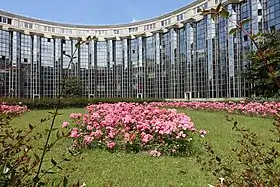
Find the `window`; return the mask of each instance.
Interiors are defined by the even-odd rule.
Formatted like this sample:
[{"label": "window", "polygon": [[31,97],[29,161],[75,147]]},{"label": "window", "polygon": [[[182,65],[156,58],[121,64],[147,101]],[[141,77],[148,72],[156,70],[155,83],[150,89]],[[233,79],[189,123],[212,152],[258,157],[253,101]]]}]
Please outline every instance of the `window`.
[{"label": "window", "polygon": [[7,18],[2,16],[0,16],[0,22],[4,23],[9,24],[11,25],[12,23],[12,19],[11,18]]},{"label": "window", "polygon": [[161,21],[161,26],[165,26],[171,24],[171,19],[168,19]]},{"label": "window", "polygon": [[95,31],[96,35],[107,35],[107,32],[109,31],[105,30],[97,30]]},{"label": "window", "polygon": [[65,33],[68,34],[72,34],[72,30],[70,29],[65,29]]},{"label": "window", "polygon": [[44,31],[46,31],[50,32],[51,30],[52,29],[48,26],[44,26]]},{"label": "window", "polygon": [[8,18],[7,21],[7,23],[11,25],[12,23],[12,19]]},{"label": "window", "polygon": [[133,27],[135,28],[129,28],[129,33],[136,32],[138,31],[138,27]]},{"label": "window", "polygon": [[258,9],[258,16],[261,16],[262,14],[262,9]]},{"label": "window", "polygon": [[154,29],[156,26],[156,24],[154,22],[153,24],[145,25],[144,28],[145,31],[148,30]]},{"label": "window", "polygon": [[242,38],[244,38],[244,41],[248,41],[248,36],[246,35]]},{"label": "window", "polygon": [[24,58],[24,62],[28,62],[28,59],[26,58]]},{"label": "window", "polygon": [[119,34],[119,30],[114,30],[113,33],[115,34]]},{"label": "window", "polygon": [[184,14],[181,14],[177,15],[177,21],[180,21],[184,19]]},{"label": "window", "polygon": [[49,42],[51,42],[51,39],[49,38],[46,40]]},{"label": "window", "polygon": [[30,23],[24,22],[24,27],[30,29],[32,29],[33,25],[34,24]]}]

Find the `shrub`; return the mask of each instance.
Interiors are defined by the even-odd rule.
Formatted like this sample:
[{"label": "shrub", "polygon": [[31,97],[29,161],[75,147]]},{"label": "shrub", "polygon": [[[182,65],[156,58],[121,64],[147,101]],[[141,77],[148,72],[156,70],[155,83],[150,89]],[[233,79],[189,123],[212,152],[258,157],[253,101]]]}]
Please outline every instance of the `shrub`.
[{"label": "shrub", "polygon": [[[190,118],[184,114],[176,113],[176,110],[170,109],[161,109],[152,106],[146,103],[142,104],[132,103],[119,103],[115,104],[108,104],[90,105],[86,107],[88,114],[71,114],[70,118],[74,120],[74,128],[71,129],[70,137],[72,137],[74,141],[74,148],[81,148],[87,147],[92,148],[105,148],[110,151],[119,150],[124,150],[128,152],[148,152],[154,156],[167,155],[186,155],[191,153],[192,138],[194,133],[199,133],[202,137],[207,133],[203,130],[198,132]],[[68,127],[68,122],[64,122],[61,127]]]},{"label": "shrub", "polygon": [[280,97],[278,96],[276,97],[268,97],[270,98],[266,97],[254,97],[246,99],[249,101],[256,102],[280,102]]},{"label": "shrub", "polygon": [[266,102],[262,103],[258,102],[247,102],[243,101],[239,102],[233,102],[229,101],[231,102],[159,102],[151,103],[153,106],[168,107],[187,109],[205,110],[214,111],[225,111],[231,113],[243,114],[250,115],[269,116],[273,116],[277,114],[280,110],[280,102]]},{"label": "shrub", "polygon": [[227,118],[227,120],[233,123],[233,130],[237,131],[242,137],[238,142],[238,146],[232,149],[232,153],[230,156],[223,158],[216,154],[210,143],[206,143],[207,157],[199,157],[197,162],[201,163],[203,169],[207,171],[211,171],[215,177],[220,177],[221,182],[217,182],[216,187],[251,187],[280,186],[280,162],[279,164],[280,153],[278,150],[279,146],[280,124],[280,116],[276,117],[275,127],[274,131],[278,137],[274,141],[273,139],[272,145],[266,145],[260,142],[256,134],[247,129],[238,126],[238,122],[231,119]]},{"label": "shrub", "polygon": [[0,114],[3,114],[11,116],[17,116],[22,114],[27,111],[28,111],[28,108],[26,106],[12,105],[7,105],[7,104],[3,102],[4,103],[0,103]]},{"label": "shrub", "polygon": [[[56,133],[56,138],[51,142],[46,142],[45,147],[36,147],[33,141],[38,141],[45,138],[43,134],[34,132],[35,128],[39,127],[41,123],[50,119],[55,115],[42,119],[40,124],[33,125],[29,124],[29,129],[25,130],[17,129],[12,126],[10,122],[15,116],[15,114],[18,115],[27,110],[26,107],[12,106],[0,105],[1,108],[13,108],[5,112],[0,113],[0,186],[11,187],[15,186],[20,187],[43,186],[47,185],[52,186],[68,186],[68,180],[66,176],[61,180],[57,181],[51,180],[47,178],[48,175],[55,174],[62,170],[61,165],[64,162],[70,161],[70,154],[67,155],[62,152],[61,159],[57,161],[51,158],[51,166],[45,166],[46,162],[43,156],[52,150],[52,148],[58,141],[68,137],[68,133],[53,128],[47,129],[45,133],[51,132]],[[73,186],[80,187],[79,182]],[[38,169],[44,166],[44,170]],[[72,151],[73,156],[75,155]]]}]

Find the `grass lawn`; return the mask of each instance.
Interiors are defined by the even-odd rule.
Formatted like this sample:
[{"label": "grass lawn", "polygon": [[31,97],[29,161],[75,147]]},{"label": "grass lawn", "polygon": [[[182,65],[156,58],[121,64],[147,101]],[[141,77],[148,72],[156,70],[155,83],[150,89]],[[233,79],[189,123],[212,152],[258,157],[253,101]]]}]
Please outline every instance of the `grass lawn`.
[{"label": "grass lawn", "polygon": [[[88,187],[95,186],[112,186],[127,187],[167,186],[202,187],[212,183],[214,178],[210,175],[200,170],[200,166],[196,161],[196,157],[178,158],[166,157],[154,158],[140,154],[110,153],[102,150],[85,150],[81,156],[72,159],[72,161],[64,164],[63,168],[73,169],[70,178],[73,182],[79,180],[86,183]],[[177,110],[185,113],[191,117],[198,129],[203,128],[209,133],[203,140],[211,143],[216,151],[223,155],[231,154],[231,148],[236,145],[236,140],[240,137],[231,129],[233,125],[226,121],[226,113],[222,112],[189,111],[183,110]],[[249,128],[259,135],[262,141],[268,142],[271,137],[269,130],[273,127],[271,119],[260,118],[237,115],[231,115],[243,126]],[[28,124],[36,124],[44,117],[48,115],[47,111],[31,111],[13,120],[12,123],[18,128],[28,128]],[[47,157],[48,160],[52,157],[58,160],[59,157],[62,153],[67,152],[68,147],[71,146],[71,139],[63,142],[59,142]],[[84,109],[63,109],[63,115],[58,117],[56,125],[59,129],[62,122],[69,119],[69,113],[84,112]],[[51,122],[45,122],[34,130],[43,132]],[[43,139],[36,143],[36,147],[44,144]]]}]

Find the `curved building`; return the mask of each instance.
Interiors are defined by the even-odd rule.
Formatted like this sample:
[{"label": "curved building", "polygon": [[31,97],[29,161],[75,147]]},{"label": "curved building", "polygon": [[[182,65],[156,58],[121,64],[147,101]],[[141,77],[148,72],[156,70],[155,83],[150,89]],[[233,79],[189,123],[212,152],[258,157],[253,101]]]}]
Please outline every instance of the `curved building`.
[{"label": "curved building", "polygon": [[[85,97],[130,97],[153,98],[211,98],[244,97],[249,96],[249,86],[242,77],[241,73],[248,63],[244,56],[249,50],[253,49],[249,37],[240,32],[230,36],[228,32],[235,26],[226,19],[220,18],[214,21],[208,16],[202,17],[198,9],[207,9],[218,5],[219,0],[198,0],[179,9],[164,15],[147,20],[128,24],[96,26],[64,24],[26,17],[3,11],[0,12],[0,96],[23,97],[29,98],[40,97],[56,97],[61,89],[60,84],[64,74],[79,78],[83,88],[82,92]],[[232,21],[239,22],[247,18],[252,18],[252,22],[246,24],[245,29],[253,33],[280,28],[280,2],[275,0],[223,0],[223,4],[230,13]],[[75,45],[78,40],[86,40],[88,35],[95,36],[94,40],[80,46],[68,70],[69,56],[75,49]]]}]

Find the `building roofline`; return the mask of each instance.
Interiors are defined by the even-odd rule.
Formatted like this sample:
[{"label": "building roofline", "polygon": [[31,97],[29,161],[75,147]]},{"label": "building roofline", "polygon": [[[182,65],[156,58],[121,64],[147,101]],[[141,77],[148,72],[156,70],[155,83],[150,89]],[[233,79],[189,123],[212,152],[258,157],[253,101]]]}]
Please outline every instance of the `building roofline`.
[{"label": "building roofline", "polygon": [[158,21],[180,13],[188,9],[192,8],[196,5],[200,4],[201,3],[206,1],[204,0],[196,0],[196,1],[168,13],[152,18],[140,21],[138,21],[131,23],[118,24],[98,25],[93,25],[79,24],[75,24],[61,23],[52,21],[42,20],[38,18],[33,18],[26,16],[20,15],[2,10],[0,10],[0,14],[11,17],[24,20],[31,22],[33,22],[50,25],[62,27],[78,28],[97,29],[113,28],[130,27],[135,27],[139,25],[143,25]]}]

